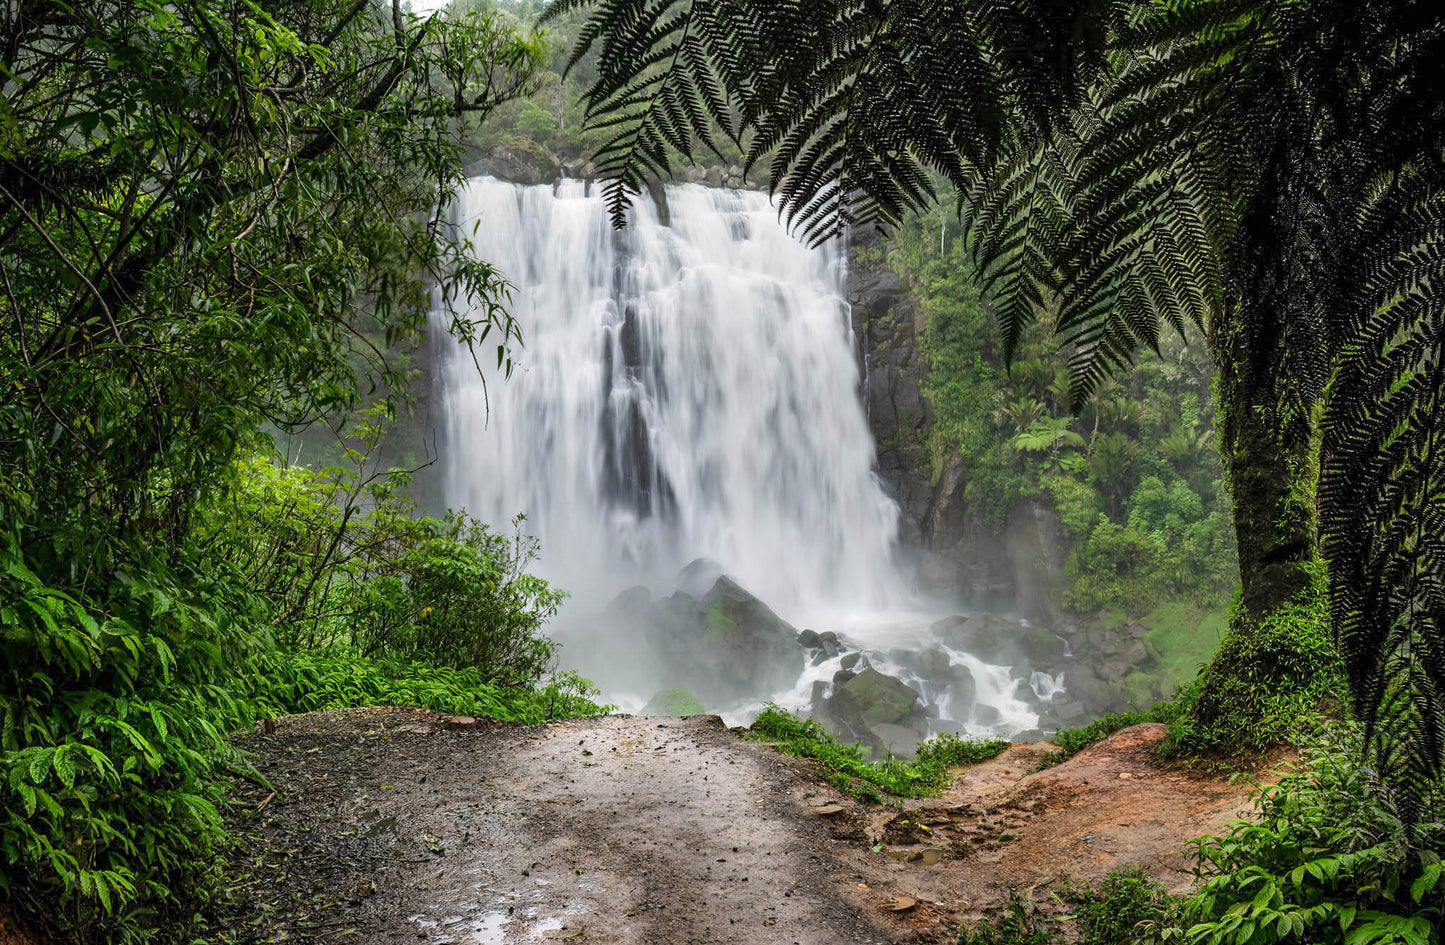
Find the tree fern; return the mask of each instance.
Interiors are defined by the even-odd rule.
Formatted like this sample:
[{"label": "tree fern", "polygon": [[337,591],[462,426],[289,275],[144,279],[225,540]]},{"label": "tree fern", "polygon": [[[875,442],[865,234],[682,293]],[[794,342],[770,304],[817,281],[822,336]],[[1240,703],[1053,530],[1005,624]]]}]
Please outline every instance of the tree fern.
[{"label": "tree fern", "polygon": [[[1220,444],[1234,485],[1245,613],[1265,613],[1304,586],[1317,536],[1329,569],[1333,621],[1348,667],[1355,711],[1365,720],[1387,781],[1415,810],[1445,763],[1445,476],[1442,472],[1442,267],[1445,263],[1445,34],[1435,4],[1419,0],[1211,0],[1164,4],[1077,0],[589,0],[563,0],[557,7],[592,11],[578,51],[597,43],[607,66],[589,101],[595,121],[621,120],[631,135],[603,154],[617,220],[645,173],[665,174],[671,161],[706,140],[695,114],[676,107],[712,76],[717,95],[697,95],[709,123],[745,141],[750,163],[765,157],[783,218],[808,239],[828,239],[850,224],[886,224],[936,197],[935,179],[954,185],[986,301],[1003,331],[1006,354],[1045,308],[1067,345],[1074,406],[1138,348],[1191,321],[1204,331],[1220,369]],[[658,23],[698,29],[700,52],[682,54],[682,41]],[[670,117],[649,124],[652,107]]]}]

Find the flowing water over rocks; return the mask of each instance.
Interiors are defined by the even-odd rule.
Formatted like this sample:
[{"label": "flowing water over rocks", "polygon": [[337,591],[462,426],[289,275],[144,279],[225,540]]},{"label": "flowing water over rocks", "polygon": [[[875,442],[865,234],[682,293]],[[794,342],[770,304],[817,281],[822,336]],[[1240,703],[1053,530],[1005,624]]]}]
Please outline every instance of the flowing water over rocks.
[{"label": "flowing water over rocks", "polygon": [[900,589],[892,557],[898,512],[873,475],[874,447],[862,409],[843,287],[845,257],[839,244],[812,250],[787,235],[765,195],[691,186],[667,187],[664,202],[638,201],[624,230],[612,229],[602,197],[578,180],[528,188],[481,177],[459,195],[460,226],[475,229],[474,248],[517,286],[513,307],[525,340],[513,377],[482,379],[464,352],[448,360],[444,373],[446,499],[497,525],[521,511],[544,549],[540,572],[598,606],[627,585],[669,585],[683,564],[704,556],[784,615],[877,608],[896,598]]},{"label": "flowing water over rocks", "polygon": [[[636,712],[657,692],[683,688],[731,721],[745,721],[769,700],[809,712],[839,695],[844,660],[863,652],[868,668],[916,689],[919,704],[907,713],[821,712],[842,735],[863,739],[879,752],[909,753],[915,738],[944,731],[1013,736],[1039,727],[1031,669],[929,636],[941,612],[909,595],[895,559],[899,512],[874,475],[875,450],[864,413],[845,290],[847,260],[840,243],[811,250],[789,236],[764,195],[680,185],[636,203],[625,230],[612,229],[603,200],[580,181],[528,187],[480,177],[461,194],[458,225],[474,229],[475,250],[516,284],[513,310],[525,340],[513,377],[487,376],[460,350],[442,365],[446,499],[499,527],[521,512],[543,548],[538,570],[577,597],[553,627],[566,664],[599,681],[606,697]],[[829,646],[808,645],[828,633]]]}]

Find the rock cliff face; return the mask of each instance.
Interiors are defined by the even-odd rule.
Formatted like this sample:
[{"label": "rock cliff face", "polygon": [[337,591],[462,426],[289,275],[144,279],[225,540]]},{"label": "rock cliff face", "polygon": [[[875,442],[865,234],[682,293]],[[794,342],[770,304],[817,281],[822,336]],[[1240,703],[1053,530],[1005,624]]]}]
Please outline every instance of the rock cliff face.
[{"label": "rock cliff face", "polygon": [[1062,625],[1059,600],[1069,550],[1067,533],[1050,505],[1034,500],[1019,501],[1009,512],[1002,528],[987,521],[967,499],[967,471],[957,454],[935,458],[930,447],[934,414],[925,391],[928,365],[918,345],[924,318],[898,277],[883,261],[884,242],[874,233],[856,233],[850,244],[848,291],[868,419],[876,441],[878,473],[902,511],[901,534],[913,557],[922,587],[972,603],[1016,609],[1024,618],[1054,626]]}]

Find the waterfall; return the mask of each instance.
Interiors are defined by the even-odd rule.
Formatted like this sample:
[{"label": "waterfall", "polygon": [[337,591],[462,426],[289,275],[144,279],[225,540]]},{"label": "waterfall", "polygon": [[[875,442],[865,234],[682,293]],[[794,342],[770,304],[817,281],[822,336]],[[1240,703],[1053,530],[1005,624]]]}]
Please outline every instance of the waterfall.
[{"label": "waterfall", "polygon": [[540,573],[584,599],[599,601],[631,584],[670,586],[680,568],[695,558],[708,557],[787,617],[876,609],[896,598],[895,543],[898,511],[873,474],[874,449],[860,399],[844,285],[847,256],[839,243],[812,250],[787,235],[765,195],[677,185],[666,189],[666,222],[653,200],[637,200],[626,230],[611,228],[603,200],[579,181],[527,188],[484,177],[470,182],[458,200],[458,221],[480,257],[495,265],[516,287],[511,307],[524,337],[512,378],[483,377],[463,350],[447,356],[441,366],[446,440],[444,479],[447,501],[499,527],[523,512],[527,531],[541,539]]}]

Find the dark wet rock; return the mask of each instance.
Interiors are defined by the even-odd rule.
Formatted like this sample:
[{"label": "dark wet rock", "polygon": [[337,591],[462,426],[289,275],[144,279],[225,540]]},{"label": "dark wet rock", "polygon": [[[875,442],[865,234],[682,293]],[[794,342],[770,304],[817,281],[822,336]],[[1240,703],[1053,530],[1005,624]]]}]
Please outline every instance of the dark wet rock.
[{"label": "dark wet rock", "polygon": [[932,647],[921,652],[919,662],[921,675],[930,679],[940,679],[950,676],[954,668],[950,656],[940,648]]},{"label": "dark wet rock", "polygon": [[1000,720],[1000,714],[998,709],[992,706],[983,703],[979,703],[974,706],[974,720],[977,724],[984,725],[992,725],[996,723]]},{"label": "dark wet rock", "polygon": [[704,596],[724,573],[724,569],[721,564],[710,558],[702,557],[694,560],[681,569],[676,578],[676,586],[678,590],[696,597]]},{"label": "dark wet rock", "polygon": [[881,723],[870,728],[869,733],[872,737],[870,741],[878,754],[905,760],[913,760],[917,755],[917,746],[924,734],[915,728],[887,723]]},{"label": "dark wet rock", "polygon": [[611,616],[621,617],[625,619],[642,620],[650,618],[651,614],[652,594],[646,587],[636,586],[620,592],[606,607],[606,613]]},{"label": "dark wet rock", "polygon": [[850,670],[845,669],[841,669],[834,673],[832,682],[835,688],[855,678],[858,674]]},{"label": "dark wet rock", "polygon": [[871,668],[866,657],[861,653],[855,652],[844,655],[840,661],[840,665],[843,670],[853,672],[859,672]]},{"label": "dark wet rock", "polygon": [[1048,713],[1064,726],[1071,726],[1079,724],[1085,721],[1089,713],[1081,701],[1066,694],[1059,694],[1052,699],[1047,708]]},{"label": "dark wet rock", "polygon": [[544,147],[527,138],[515,137],[494,148],[485,162],[486,172],[500,179],[526,185],[548,184],[557,180],[561,174],[560,160]]},{"label": "dark wet rock", "polygon": [[954,714],[959,714],[976,701],[976,682],[970,670],[965,666],[960,665],[953,667],[950,678],[945,689],[950,698],[950,703]]},{"label": "dark wet rock", "polygon": [[701,667],[708,675],[717,677],[721,688],[761,696],[771,695],[794,684],[803,665],[803,655],[796,630],[780,618],[763,602],[728,577],[718,577],[711,590],[698,602],[705,613],[699,636],[695,636]]},{"label": "dark wet rock", "polygon": [[803,648],[811,650],[816,649],[821,649],[823,644],[820,636],[817,632],[810,629],[805,629],[799,632],[798,641]]},{"label": "dark wet rock", "polygon": [[828,658],[833,658],[837,656],[842,652],[843,646],[837,635],[832,631],[824,631],[819,634],[822,647]]},{"label": "dark wet rock", "polygon": [[[717,577],[701,598],[681,590],[654,601],[643,587],[630,589],[617,596],[601,616],[606,632],[567,644],[576,652],[590,645],[596,648],[591,663],[600,666],[595,678],[607,689],[635,691],[664,679],[696,695],[706,705],[718,707],[771,697],[795,684],[806,659],[797,630],[778,617],[768,606],[727,577]],[[620,653],[627,653],[625,661],[615,658]]]},{"label": "dark wet rock", "polygon": [[1025,624],[1017,620],[987,612],[981,612],[966,617],[954,616],[935,622],[930,629],[945,645],[970,653],[987,663],[1020,667],[1057,667],[1065,662],[1066,642],[1048,628]]},{"label": "dark wet rock", "polygon": [[836,686],[830,705],[833,714],[852,728],[857,735],[879,724],[917,725],[917,720],[921,720],[921,699],[918,693],[900,680],[867,668],[855,677]]}]

